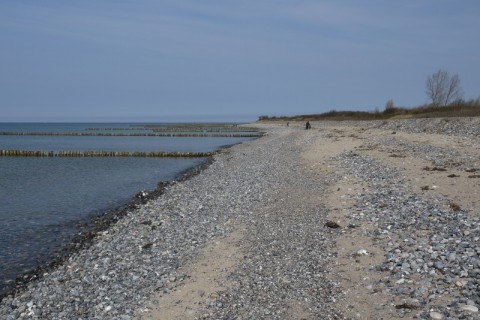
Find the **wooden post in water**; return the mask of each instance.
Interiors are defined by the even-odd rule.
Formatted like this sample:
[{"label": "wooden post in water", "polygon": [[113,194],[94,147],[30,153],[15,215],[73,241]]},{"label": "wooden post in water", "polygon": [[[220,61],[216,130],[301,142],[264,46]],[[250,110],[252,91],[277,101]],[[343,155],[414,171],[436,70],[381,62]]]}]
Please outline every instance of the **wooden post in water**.
[{"label": "wooden post in water", "polygon": [[186,157],[190,158],[199,157],[206,157],[211,156],[215,153],[209,152],[149,152],[137,151],[133,152],[125,151],[76,151],[70,150],[50,151],[28,150],[0,150],[0,156],[3,157],[150,157],[154,158],[163,157]]}]

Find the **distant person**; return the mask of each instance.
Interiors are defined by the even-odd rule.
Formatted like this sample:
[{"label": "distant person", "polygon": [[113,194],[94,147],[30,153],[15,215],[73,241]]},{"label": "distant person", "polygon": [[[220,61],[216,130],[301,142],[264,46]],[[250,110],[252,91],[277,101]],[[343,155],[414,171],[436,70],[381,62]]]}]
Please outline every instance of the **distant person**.
[{"label": "distant person", "polygon": [[307,130],[311,129],[311,125],[310,125],[309,121],[307,121],[306,126],[306,130]]},{"label": "distant person", "polygon": [[287,127],[289,127],[289,122],[287,122]]}]

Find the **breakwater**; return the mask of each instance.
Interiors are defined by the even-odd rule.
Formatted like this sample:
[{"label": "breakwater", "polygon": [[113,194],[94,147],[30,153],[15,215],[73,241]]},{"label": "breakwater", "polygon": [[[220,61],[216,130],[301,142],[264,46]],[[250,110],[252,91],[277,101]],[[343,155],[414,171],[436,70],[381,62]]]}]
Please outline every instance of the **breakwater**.
[{"label": "breakwater", "polygon": [[175,125],[145,125],[143,128],[147,130],[152,130],[156,132],[176,132],[180,131],[193,132],[256,132],[259,130],[253,127],[241,126],[230,124],[231,125],[225,124],[221,125],[217,124],[179,124]]},{"label": "breakwater", "polygon": [[213,155],[215,152],[144,152],[138,151],[134,152],[124,151],[52,151],[26,150],[0,150],[0,157],[132,157],[165,158],[186,158],[207,157]]},{"label": "breakwater", "polygon": [[220,127],[198,126],[158,126],[146,126],[144,127],[118,128],[99,128],[97,127],[87,128],[84,130],[91,131],[130,131],[147,130],[151,130],[155,132],[180,132],[184,131],[189,132],[258,132],[257,128],[241,127],[235,127],[231,126],[227,127]]},{"label": "breakwater", "polygon": [[101,136],[124,137],[204,137],[211,138],[217,137],[226,138],[252,138],[259,137],[260,134],[246,133],[222,133],[218,134],[210,133],[109,133],[101,132],[103,133],[81,132],[0,132],[0,136]]}]

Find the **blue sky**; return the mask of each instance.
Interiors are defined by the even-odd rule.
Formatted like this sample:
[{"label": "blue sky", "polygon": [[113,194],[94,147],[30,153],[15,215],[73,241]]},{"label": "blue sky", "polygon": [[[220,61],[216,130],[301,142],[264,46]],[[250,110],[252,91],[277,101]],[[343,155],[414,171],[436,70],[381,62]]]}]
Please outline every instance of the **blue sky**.
[{"label": "blue sky", "polygon": [[111,121],[254,120],[260,115],[282,115],[319,113],[331,110],[382,110],[387,99],[393,99],[396,105],[411,107],[428,102],[424,91],[426,77],[441,68],[459,76],[466,99],[480,96],[480,0],[405,0],[399,1],[361,0],[310,1],[262,0],[204,0],[117,0],[113,1],[85,0],[60,1],[52,0],[0,0],[0,121]]}]

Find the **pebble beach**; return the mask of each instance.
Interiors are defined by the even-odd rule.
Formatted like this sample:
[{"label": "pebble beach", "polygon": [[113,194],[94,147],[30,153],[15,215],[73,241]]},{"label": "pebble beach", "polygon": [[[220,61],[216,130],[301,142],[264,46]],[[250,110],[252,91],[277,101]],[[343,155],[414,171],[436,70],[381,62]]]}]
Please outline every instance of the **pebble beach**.
[{"label": "pebble beach", "polygon": [[96,235],[89,247],[74,253],[60,265],[42,274],[23,289],[4,298],[0,304],[0,319],[480,319],[480,118],[449,118],[375,121],[311,122],[313,128],[306,131],[302,122],[269,122],[252,124],[266,133],[261,138],[221,150],[206,169],[189,179],[168,184],[161,195],[129,210],[121,219]]}]

